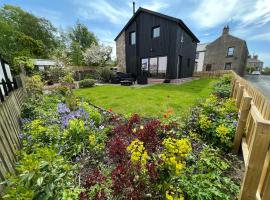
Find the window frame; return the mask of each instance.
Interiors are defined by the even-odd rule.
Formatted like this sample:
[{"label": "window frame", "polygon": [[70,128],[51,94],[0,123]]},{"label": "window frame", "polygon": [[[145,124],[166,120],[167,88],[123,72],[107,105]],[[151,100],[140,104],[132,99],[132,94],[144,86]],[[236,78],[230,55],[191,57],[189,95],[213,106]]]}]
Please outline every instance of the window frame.
[{"label": "window frame", "polygon": [[[236,47],[228,47],[227,50],[227,57],[233,57],[234,56],[235,48]],[[232,54],[230,54],[231,51],[229,50],[232,49]]]},{"label": "window frame", "polygon": [[[152,39],[155,39],[160,37],[160,32],[161,28],[160,30],[160,25],[152,27],[151,36]],[[158,28],[159,30],[159,35],[155,37],[154,36],[154,30]]]},{"label": "window frame", "polygon": [[[231,70],[232,68],[232,62],[226,62],[224,66],[224,70]],[[226,69],[226,65],[229,64],[230,65],[230,69]]]},{"label": "window frame", "polygon": [[[136,45],[136,31],[133,31],[129,32],[129,44],[132,45]],[[132,43],[132,34],[134,34],[134,43]]]}]

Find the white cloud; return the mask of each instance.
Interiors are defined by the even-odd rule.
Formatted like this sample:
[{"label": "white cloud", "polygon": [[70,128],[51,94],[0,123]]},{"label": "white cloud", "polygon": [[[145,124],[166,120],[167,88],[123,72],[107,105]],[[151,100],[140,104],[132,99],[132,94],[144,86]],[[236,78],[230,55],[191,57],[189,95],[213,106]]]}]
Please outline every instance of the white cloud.
[{"label": "white cloud", "polygon": [[128,19],[132,14],[133,13],[125,8],[115,7],[113,7],[111,3],[109,3],[105,0],[101,0],[97,1],[90,1],[78,2],[76,1],[74,2],[80,5],[78,14],[86,19],[96,19],[103,18],[103,17],[111,22],[111,23],[116,24],[122,24],[124,20]]},{"label": "white cloud", "polygon": [[218,0],[220,1],[212,0],[202,0],[199,5],[191,15],[191,19],[201,27],[205,28],[209,28],[214,27],[218,25],[226,23],[231,22],[237,23],[239,27],[245,28],[252,25],[253,26],[260,27],[270,22],[270,0]]},{"label": "white cloud", "polygon": [[254,34],[253,36],[249,37],[250,40],[261,41],[270,41],[270,32],[266,32],[268,33]]},{"label": "white cloud", "polygon": [[202,0],[198,7],[195,10],[191,15],[191,19],[195,21],[200,27],[204,27],[208,28],[213,27],[229,20],[232,15],[232,12],[236,5],[237,1],[238,0],[218,0],[220,1],[214,0]]},{"label": "white cloud", "polygon": [[169,7],[169,4],[165,2],[161,1],[153,1],[149,2],[144,4],[143,3],[141,7],[154,11],[158,12],[159,11],[163,9],[165,9]]}]

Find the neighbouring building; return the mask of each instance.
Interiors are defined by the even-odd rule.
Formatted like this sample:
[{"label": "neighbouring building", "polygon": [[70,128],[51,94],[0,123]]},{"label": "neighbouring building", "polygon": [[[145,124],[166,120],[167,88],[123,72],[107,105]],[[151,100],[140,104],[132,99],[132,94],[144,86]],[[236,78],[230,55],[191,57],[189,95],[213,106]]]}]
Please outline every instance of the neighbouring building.
[{"label": "neighbouring building", "polygon": [[198,72],[203,71],[204,60],[206,49],[206,45],[207,47],[208,43],[203,43],[205,44],[197,44],[196,55],[195,63],[194,72]]},{"label": "neighbouring building", "polygon": [[51,67],[52,67],[56,66],[56,62],[52,60],[46,59],[33,59],[33,61],[35,68],[39,69],[40,70],[46,70],[50,68]]},{"label": "neighbouring building", "polygon": [[249,55],[248,58],[247,62],[247,66],[248,68],[252,68],[256,71],[262,71],[263,65],[263,61],[262,61],[258,59],[258,55],[252,55],[254,56]]},{"label": "neighbouring building", "polygon": [[225,70],[233,70],[239,74],[240,76],[244,75],[245,69],[247,62],[248,54],[248,50],[247,46],[246,41],[236,37],[229,34],[229,27],[227,26],[225,27],[224,27],[222,35],[214,41],[206,46],[206,50],[205,55],[203,69],[204,71]]},{"label": "neighbouring building", "polygon": [[119,33],[115,39],[116,43],[116,52],[119,68],[128,73],[131,73],[137,76],[141,75],[143,71],[150,77],[154,78],[173,79],[192,76],[194,69],[196,50],[198,39],[184,23],[182,20],[159,13],[148,10],[140,7],[133,16]]}]

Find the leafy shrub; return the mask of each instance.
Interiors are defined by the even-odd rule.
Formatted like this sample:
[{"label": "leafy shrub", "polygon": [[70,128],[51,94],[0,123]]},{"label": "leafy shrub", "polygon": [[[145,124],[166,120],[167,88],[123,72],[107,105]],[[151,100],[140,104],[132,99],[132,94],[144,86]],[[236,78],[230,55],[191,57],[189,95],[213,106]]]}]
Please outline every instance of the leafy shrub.
[{"label": "leafy shrub", "polygon": [[99,69],[98,70],[99,79],[103,82],[107,83],[110,82],[111,78],[115,75],[114,74],[109,68],[105,67],[102,67]]},{"label": "leafy shrub", "polygon": [[220,81],[216,83],[214,87],[213,94],[214,94],[219,97],[222,98],[229,98],[231,93],[231,82],[232,76],[230,75],[224,75],[220,80]]},{"label": "leafy shrub", "polygon": [[191,157],[189,161],[193,163],[187,168],[185,168],[183,175],[178,177],[174,180],[174,184],[178,187],[182,188],[183,192],[188,199],[199,199],[210,200],[214,199],[221,200],[228,199],[233,199],[236,197],[239,190],[239,186],[231,179],[225,176],[226,172],[231,168],[229,162],[221,159],[219,152],[210,148],[206,146],[199,154],[199,158]]},{"label": "leafy shrub", "polygon": [[66,68],[60,67],[52,67],[47,70],[46,69],[43,73],[43,77],[45,81],[46,80],[49,85],[56,83],[59,83],[60,80],[67,75],[68,72],[64,69]]},{"label": "leafy shrub", "polygon": [[79,81],[79,88],[84,88],[93,87],[94,86],[96,81],[92,79],[86,79]]},{"label": "leafy shrub", "polygon": [[77,166],[69,163],[63,159],[63,157],[59,156],[56,151],[50,148],[37,148],[34,153],[28,154],[22,152],[22,157],[16,168],[19,175],[18,176],[14,175],[11,176],[7,179],[6,184],[7,185],[3,198],[7,199],[62,199],[64,191],[69,190],[77,187],[74,178],[74,174],[77,170]]},{"label": "leafy shrub", "polygon": [[27,93],[31,96],[34,95],[38,95],[42,94],[43,86],[44,86],[41,78],[39,75],[35,75],[31,77],[25,77],[25,85]]}]

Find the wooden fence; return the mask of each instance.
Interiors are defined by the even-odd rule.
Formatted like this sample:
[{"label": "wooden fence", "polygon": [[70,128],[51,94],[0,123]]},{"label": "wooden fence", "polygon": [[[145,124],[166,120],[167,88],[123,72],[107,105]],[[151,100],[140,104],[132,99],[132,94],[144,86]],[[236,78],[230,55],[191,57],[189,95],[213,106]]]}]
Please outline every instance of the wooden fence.
[{"label": "wooden fence", "polygon": [[[21,146],[21,142],[19,137],[20,131],[20,125],[19,121],[22,104],[25,97],[25,93],[22,87],[18,88],[14,88],[14,81],[11,86],[3,85],[5,91],[0,101],[0,183],[4,180],[6,173],[14,173],[14,166],[16,159],[16,153]],[[0,185],[0,191],[2,189]]]},{"label": "wooden fence", "polygon": [[270,144],[270,101],[255,87],[251,83],[239,76],[234,71],[220,71],[218,72],[203,72],[201,76],[208,77],[213,77],[214,75],[221,76],[222,74],[231,73],[233,76],[232,89],[232,97],[236,99],[236,104],[239,111],[239,117],[234,140],[233,152],[237,154],[241,148],[243,154],[245,166],[245,171],[241,186],[241,190],[239,200],[270,200],[270,152],[269,148]]}]

